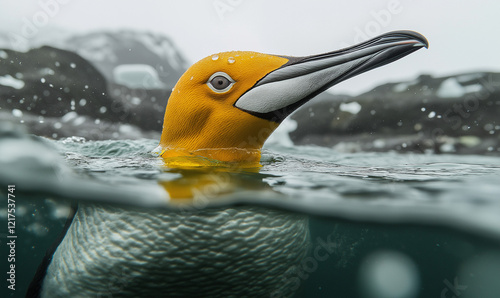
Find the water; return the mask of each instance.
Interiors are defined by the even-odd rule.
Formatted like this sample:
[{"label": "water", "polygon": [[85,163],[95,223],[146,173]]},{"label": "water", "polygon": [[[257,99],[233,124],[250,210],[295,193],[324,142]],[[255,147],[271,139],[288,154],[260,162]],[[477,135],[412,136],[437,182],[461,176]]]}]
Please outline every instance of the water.
[{"label": "water", "polygon": [[[428,155],[385,153],[341,153],[328,148],[301,146],[284,146],[271,142],[264,147],[261,168],[257,170],[235,171],[225,168],[167,169],[162,160],[150,153],[157,145],[157,140],[86,141],[77,137],[60,140],[51,140],[27,135],[14,126],[3,125],[0,134],[0,192],[2,197],[7,197],[7,185],[15,183],[16,205],[16,292],[11,291],[2,286],[0,297],[23,297],[24,292],[45,252],[61,231],[72,202],[102,202],[134,208],[174,208],[175,212],[197,209],[246,204],[257,205],[310,215],[311,252],[291,277],[303,284],[296,296],[304,297],[500,297],[500,199],[500,159],[496,157],[464,155]],[[8,268],[6,245],[2,244],[2,269]],[[7,210],[5,205],[0,207],[2,222],[6,222]],[[6,241],[6,234],[2,234],[2,242]]]}]

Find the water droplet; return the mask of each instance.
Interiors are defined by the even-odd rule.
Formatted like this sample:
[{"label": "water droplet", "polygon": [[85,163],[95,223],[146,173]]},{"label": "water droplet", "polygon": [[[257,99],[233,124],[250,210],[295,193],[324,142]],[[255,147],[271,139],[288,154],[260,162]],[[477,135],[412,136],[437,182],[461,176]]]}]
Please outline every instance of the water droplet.
[{"label": "water droplet", "polygon": [[428,118],[434,118],[436,114],[434,111],[431,111],[428,116]]},{"label": "water droplet", "polygon": [[231,64],[235,63],[235,59],[233,57],[229,57],[228,59],[228,63]]},{"label": "water droplet", "polygon": [[79,102],[80,107],[81,106],[85,106],[87,102],[86,99],[82,98]]},{"label": "water droplet", "polygon": [[422,112],[425,112],[426,110],[425,106],[424,108],[423,106],[421,109]]},{"label": "water droplet", "polygon": [[42,78],[40,79],[41,83],[45,83],[46,81],[46,79],[44,78]]},{"label": "water droplet", "polygon": [[76,64],[74,63],[70,63],[70,67],[72,68],[76,68]]},{"label": "water droplet", "polygon": [[212,56],[212,60],[214,61],[218,60],[219,56],[216,54]]},{"label": "water droplet", "polygon": [[84,88],[87,89],[90,87],[87,85],[85,85]]},{"label": "water droplet", "polygon": [[107,108],[103,106],[99,109],[99,112],[103,114],[104,113],[107,111]]}]

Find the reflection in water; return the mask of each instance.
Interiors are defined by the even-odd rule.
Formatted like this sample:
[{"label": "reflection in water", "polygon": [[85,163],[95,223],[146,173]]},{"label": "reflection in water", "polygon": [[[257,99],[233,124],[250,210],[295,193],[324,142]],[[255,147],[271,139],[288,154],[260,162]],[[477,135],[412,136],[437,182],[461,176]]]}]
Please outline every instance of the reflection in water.
[{"label": "reflection in water", "polygon": [[204,203],[217,197],[245,190],[270,188],[262,180],[263,176],[255,170],[243,173],[235,173],[223,168],[169,169],[170,173],[179,174],[172,180],[158,182],[169,193],[173,203],[188,207],[175,210],[135,210],[105,205],[81,204],[67,234],[55,254],[47,272],[42,295],[48,297],[81,295],[85,296],[114,295],[135,297],[174,296],[196,297],[201,295],[217,297],[246,295],[259,296],[288,297],[300,287],[300,281],[294,277],[309,248],[308,216],[255,206],[240,206],[202,209]]}]

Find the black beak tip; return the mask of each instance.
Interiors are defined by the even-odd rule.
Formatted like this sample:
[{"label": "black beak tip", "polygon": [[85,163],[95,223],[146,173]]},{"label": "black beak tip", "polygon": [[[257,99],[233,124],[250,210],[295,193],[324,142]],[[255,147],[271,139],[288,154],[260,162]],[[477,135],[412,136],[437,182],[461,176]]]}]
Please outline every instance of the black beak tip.
[{"label": "black beak tip", "polygon": [[409,38],[420,42],[422,44],[415,44],[415,46],[422,46],[428,49],[429,47],[429,43],[427,39],[421,34],[417,32],[409,30],[406,30],[402,31],[398,31],[392,32],[396,34],[405,36]]}]

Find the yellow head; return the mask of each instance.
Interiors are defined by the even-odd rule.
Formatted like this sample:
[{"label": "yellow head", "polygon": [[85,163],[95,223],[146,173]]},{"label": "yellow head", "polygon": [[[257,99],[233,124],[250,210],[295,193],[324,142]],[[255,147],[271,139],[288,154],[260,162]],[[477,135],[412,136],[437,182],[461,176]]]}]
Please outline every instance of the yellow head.
[{"label": "yellow head", "polygon": [[283,119],[296,109],[319,93],[344,80],[366,71],[394,61],[422,47],[427,47],[427,42],[423,36],[411,31],[399,31],[386,34],[356,46],[338,51],[307,57],[289,57],[237,51],[216,54],[203,59],[191,66],[179,80],[173,89],[166,108],[159,150],[160,155],[165,158],[176,157],[200,156],[225,162],[250,163],[258,163],[260,159],[260,150],[266,140]]},{"label": "yellow head", "polygon": [[247,91],[266,74],[284,65],[289,60],[276,56],[250,52],[240,52],[236,51],[217,54],[200,60],[186,71],[175,86],[170,97],[166,108],[160,145],[165,149],[164,157],[183,155],[188,152],[223,161],[258,161],[260,157],[260,148],[279,123],[256,117],[233,106],[241,95]]}]

